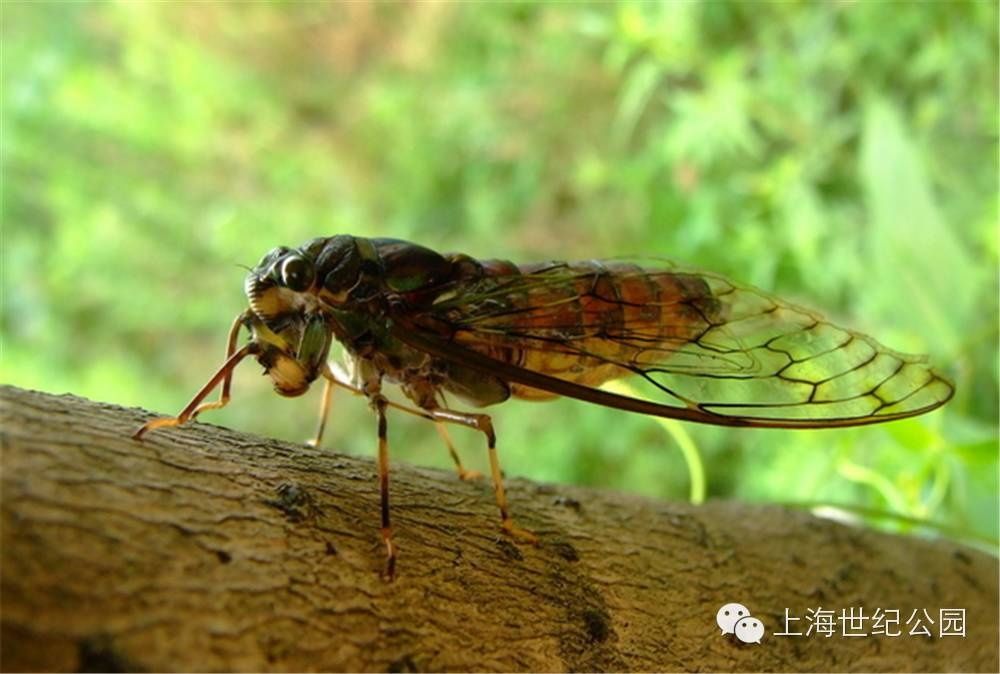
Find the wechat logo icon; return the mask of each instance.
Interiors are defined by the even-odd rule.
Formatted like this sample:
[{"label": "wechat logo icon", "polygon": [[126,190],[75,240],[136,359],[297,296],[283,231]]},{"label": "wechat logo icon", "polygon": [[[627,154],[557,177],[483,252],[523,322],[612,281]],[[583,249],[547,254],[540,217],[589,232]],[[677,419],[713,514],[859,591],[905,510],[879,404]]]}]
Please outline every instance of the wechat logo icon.
[{"label": "wechat logo icon", "polygon": [[760,644],[765,630],[763,623],[757,618],[752,616],[748,608],[740,603],[727,603],[718,610],[716,617],[717,624],[721,629],[721,635],[732,634],[743,643],[753,643]]}]

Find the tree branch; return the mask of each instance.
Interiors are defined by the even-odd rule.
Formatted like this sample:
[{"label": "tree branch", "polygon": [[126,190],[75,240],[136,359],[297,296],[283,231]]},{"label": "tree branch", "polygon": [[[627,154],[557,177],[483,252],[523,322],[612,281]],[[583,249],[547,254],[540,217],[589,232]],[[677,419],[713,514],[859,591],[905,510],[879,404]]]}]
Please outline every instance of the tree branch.
[{"label": "tree branch", "polygon": [[[854,528],[779,507],[718,502],[698,507],[597,491],[510,480],[509,497],[518,522],[540,534],[539,547],[519,545],[502,536],[489,483],[467,483],[436,471],[394,464],[392,475],[393,517],[400,554],[397,581],[380,580],[383,552],[378,534],[378,493],[374,461],[257,437],[200,423],[155,432],[139,443],[129,436],[149,415],[139,410],[2,387],[2,668],[6,670],[797,670],[939,670],[998,671],[998,560],[947,541],[906,538]],[[806,631],[805,609],[899,609],[903,636],[844,637],[837,621],[835,636],[780,636],[786,609],[801,619],[790,631]],[[728,602],[741,602],[767,626],[762,644],[744,644],[716,627],[716,610]],[[938,637],[941,608],[966,609],[965,637]],[[911,610],[928,609],[933,637],[909,636]]]}]

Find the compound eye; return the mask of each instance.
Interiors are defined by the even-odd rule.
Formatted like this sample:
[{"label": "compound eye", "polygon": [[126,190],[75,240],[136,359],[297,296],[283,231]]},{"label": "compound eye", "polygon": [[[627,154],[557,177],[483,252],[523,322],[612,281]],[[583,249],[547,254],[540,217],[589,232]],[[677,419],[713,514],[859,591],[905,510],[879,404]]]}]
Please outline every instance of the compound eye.
[{"label": "compound eye", "polygon": [[294,255],[286,258],[280,265],[280,272],[283,285],[293,291],[304,291],[312,285],[315,279],[315,272],[312,264],[302,257]]}]

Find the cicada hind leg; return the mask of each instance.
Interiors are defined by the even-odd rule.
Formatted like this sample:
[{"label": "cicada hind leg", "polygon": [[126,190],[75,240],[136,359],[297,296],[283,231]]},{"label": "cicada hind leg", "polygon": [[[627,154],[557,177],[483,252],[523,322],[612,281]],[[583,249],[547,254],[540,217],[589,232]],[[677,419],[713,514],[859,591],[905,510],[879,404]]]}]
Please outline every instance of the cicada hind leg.
[{"label": "cicada hind leg", "polygon": [[[516,539],[526,543],[537,544],[539,540],[534,533],[517,525],[510,514],[503,481],[496,445],[496,437],[490,415],[465,413],[447,409],[438,408],[425,411],[437,422],[455,423],[480,431],[486,438],[492,479],[496,500],[500,513],[502,530]],[[454,449],[449,442],[449,447],[455,456]]]},{"label": "cicada hind leg", "polygon": [[[230,397],[232,374],[235,368],[246,356],[256,354],[259,347],[252,342],[237,350],[236,346],[240,330],[248,314],[242,313],[236,317],[228,336],[225,362],[210,379],[195,395],[184,409],[176,417],[163,417],[150,420],[135,432],[132,437],[138,440],[146,433],[158,428],[178,426],[196,418],[200,413],[208,410],[221,408],[228,404]],[[201,402],[222,382],[221,396],[217,401],[206,403]]]}]

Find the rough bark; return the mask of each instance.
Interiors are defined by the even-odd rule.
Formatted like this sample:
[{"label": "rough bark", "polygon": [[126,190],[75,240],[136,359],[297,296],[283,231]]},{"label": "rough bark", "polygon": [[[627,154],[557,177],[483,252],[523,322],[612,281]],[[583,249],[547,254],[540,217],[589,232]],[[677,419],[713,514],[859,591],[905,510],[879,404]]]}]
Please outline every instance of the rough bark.
[{"label": "rough bark", "polygon": [[[780,507],[718,502],[699,507],[577,488],[508,481],[509,495],[519,521],[542,538],[537,548],[512,542],[500,534],[489,484],[463,483],[450,474],[393,465],[393,514],[400,554],[398,580],[389,584],[380,578],[383,551],[377,531],[378,497],[374,461],[257,437],[201,423],[160,431],[137,443],[129,436],[149,415],[143,411],[6,387],[2,388],[2,669],[7,670],[765,670],[935,670],[998,671],[998,566],[995,558],[947,541],[899,537],[846,526]],[[966,637],[910,636],[866,637],[780,636],[786,607],[794,617],[819,607],[838,611],[852,607],[900,609],[903,622],[913,609],[925,609],[936,622],[939,608],[966,608]],[[719,606],[741,601],[768,627],[761,644],[744,644],[715,626]]]}]

